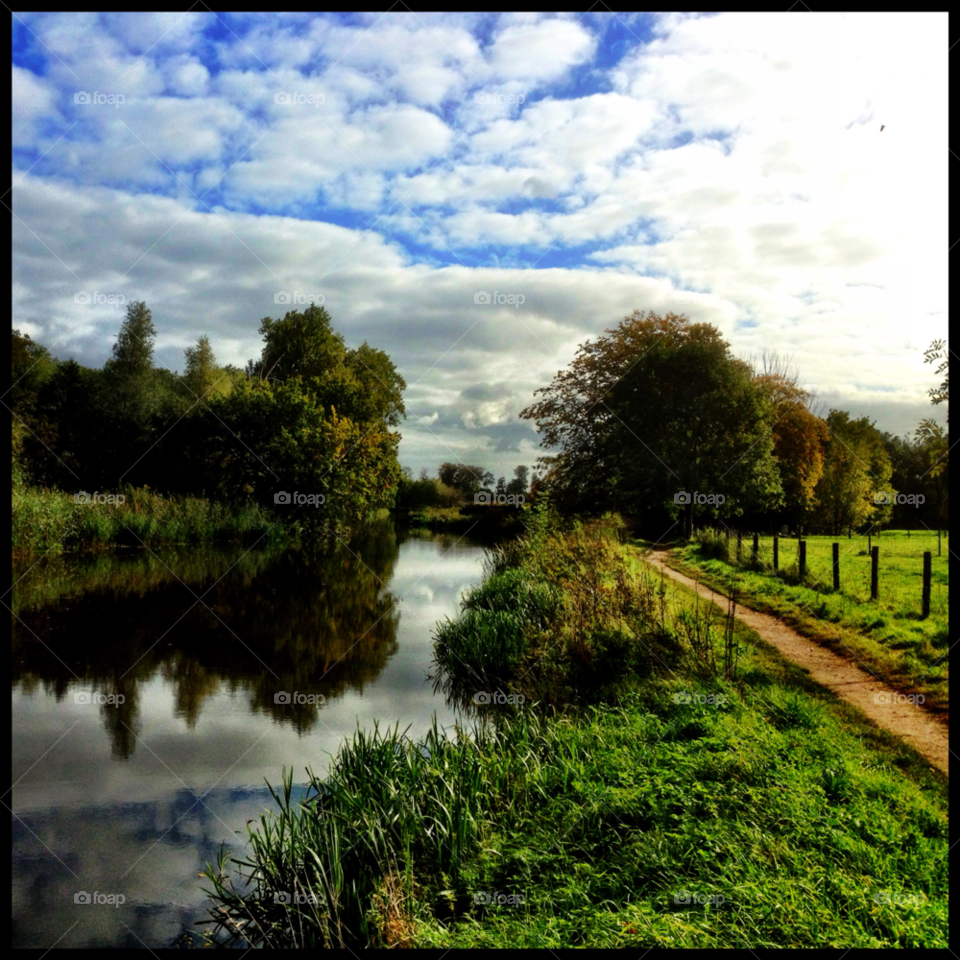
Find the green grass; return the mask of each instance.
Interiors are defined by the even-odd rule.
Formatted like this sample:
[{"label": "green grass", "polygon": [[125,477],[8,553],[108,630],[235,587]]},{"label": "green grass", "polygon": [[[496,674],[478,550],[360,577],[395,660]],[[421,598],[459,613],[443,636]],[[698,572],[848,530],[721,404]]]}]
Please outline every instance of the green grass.
[{"label": "green grass", "polygon": [[12,499],[12,545],[14,556],[24,557],[51,552],[97,549],[167,542],[189,542],[205,540],[252,541],[265,534],[275,540],[290,534],[290,530],[267,510],[257,505],[233,505],[184,496],[164,496],[145,488],[121,487],[115,493],[125,497],[124,503],[76,503],[73,493],[21,486],[14,488]]},{"label": "green grass", "polygon": [[[744,537],[741,567],[724,561],[725,540],[706,534],[697,542],[673,550],[671,563],[683,572],[727,593],[735,589],[740,602],[781,617],[801,632],[864,664],[881,678],[925,696],[929,705],[940,709],[948,706],[948,551],[944,540],[943,556],[937,557],[936,535],[886,531],[871,542],[879,548],[878,600],[870,600],[870,562],[866,538],[806,537],[808,574],[801,583],[797,567],[797,540],[780,539],[780,573],[772,571],[772,538],[760,538],[759,565],[751,564],[752,540]],[[932,551],[931,613],[926,620],[921,617],[922,557],[924,550]],[[832,542],[840,543],[841,590],[832,591]],[[735,539],[730,540],[730,559],[735,559]]]},{"label": "green grass", "polygon": [[[290,775],[277,795],[279,814],[266,814],[251,835],[253,857],[231,865],[225,855],[209,875],[217,920],[209,935],[261,946],[569,947],[945,947],[947,943],[947,783],[922,757],[819,687],[736,620],[730,625],[674,582],[618,585],[626,569],[640,570],[635,554],[579,528],[560,538],[536,520],[526,540],[492,553],[487,583],[464,602],[463,622],[511,616],[519,627],[519,643],[498,640],[504,661],[499,664],[459,636],[437,639],[467,654],[460,681],[475,684],[478,668],[505,677],[516,702],[485,707],[469,733],[431,734],[416,744],[396,730],[357,735],[342,746],[326,780],[311,776],[306,799],[294,802]],[[680,646],[672,663],[632,666],[622,648],[639,648],[666,629]],[[588,692],[560,709],[530,698],[557,670],[571,688]],[[714,659],[682,643],[688,634],[673,626],[682,615],[718,646]],[[617,694],[577,681],[579,671],[623,672]],[[736,671],[720,669],[724,641],[737,649]],[[275,903],[277,892],[314,898],[314,906]],[[554,664],[541,672],[528,658],[535,651]],[[617,630],[620,645],[598,640]]]}]

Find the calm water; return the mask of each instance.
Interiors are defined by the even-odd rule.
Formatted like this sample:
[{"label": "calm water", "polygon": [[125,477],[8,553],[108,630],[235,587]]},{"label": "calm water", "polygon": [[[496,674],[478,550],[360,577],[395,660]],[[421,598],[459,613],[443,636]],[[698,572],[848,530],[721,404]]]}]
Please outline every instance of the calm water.
[{"label": "calm water", "polygon": [[[236,855],[245,850],[246,822],[273,806],[264,779],[278,785],[285,765],[302,784],[307,765],[322,775],[341,741],[357,728],[399,724],[413,736],[426,732],[433,714],[447,727],[458,718],[428,680],[435,622],[456,612],[461,591],[481,580],[482,547],[456,537],[399,538],[391,524],[370,530],[348,550],[320,559],[295,549],[220,551],[196,548],[127,554],[80,561],[55,560],[15,571],[13,647],[13,845],[13,941],[14,947],[171,946],[208,916],[199,873],[217,858],[222,841]],[[317,702],[277,703],[295,692]],[[106,902],[75,903],[81,892]]]}]

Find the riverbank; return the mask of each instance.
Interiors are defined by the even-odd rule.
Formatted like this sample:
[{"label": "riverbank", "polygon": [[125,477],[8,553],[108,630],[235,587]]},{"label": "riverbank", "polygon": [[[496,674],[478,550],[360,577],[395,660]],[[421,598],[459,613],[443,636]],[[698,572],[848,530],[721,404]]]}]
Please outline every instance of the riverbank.
[{"label": "riverbank", "polygon": [[522,533],[525,527],[523,508],[514,506],[502,507],[495,505],[471,505],[439,507],[424,507],[406,511],[396,511],[396,515],[401,523],[411,527],[419,527],[438,532],[459,533],[483,536],[490,535],[499,537]]},{"label": "riverbank", "polygon": [[185,496],[165,496],[145,488],[123,487],[108,494],[95,491],[76,494],[55,490],[23,486],[12,489],[12,550],[15,558],[26,558],[40,554],[80,550],[93,552],[123,547],[199,541],[253,542],[262,538],[280,541],[293,535],[293,529],[258,505],[234,505]]},{"label": "riverbank", "polygon": [[255,877],[243,900],[233,887],[236,866],[225,859],[210,874],[221,923],[210,933],[260,945],[615,947],[790,946],[946,946],[947,781],[917,753],[881,730],[778,656],[748,628],[651,571],[607,523],[558,532],[538,510],[525,537],[489,552],[487,580],[465,598],[461,615],[437,628],[437,681],[458,703],[479,705],[472,735],[432,733],[416,744],[396,730],[358,735],[343,744],[326,780],[312,778],[306,801],[294,803],[290,778],[279,793],[280,815],[263,817],[251,836]]}]

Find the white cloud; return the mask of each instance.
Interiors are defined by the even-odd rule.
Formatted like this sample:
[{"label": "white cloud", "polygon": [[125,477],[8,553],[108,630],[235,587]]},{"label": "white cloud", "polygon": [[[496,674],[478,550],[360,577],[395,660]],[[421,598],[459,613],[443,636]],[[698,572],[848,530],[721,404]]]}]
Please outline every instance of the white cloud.
[{"label": "white cloud", "polygon": [[[922,413],[931,376],[921,350],[944,329],[947,265],[946,21],[944,15],[671,15],[631,18],[629,28],[645,38],[616,63],[598,20],[536,14],[365,15],[354,20],[305,14],[229,15],[230,31],[205,34],[210,15],[59,14],[25,14],[24,57],[13,66],[13,144],[30,157],[13,168],[14,321],[99,364],[118,322],[116,310],[75,307],[72,294],[87,287],[146,299],[161,322],[161,358],[174,366],[199,329],[210,334],[222,360],[241,364],[258,350],[256,326],[280,288],[320,292],[350,342],[366,337],[395,356],[409,384],[406,441],[426,457],[527,455],[533,434],[515,415],[575,352],[576,346],[634,309],[679,310],[717,325],[740,354],[767,346],[792,355],[807,383],[833,399]],[[124,93],[122,109],[73,104],[77,90]],[[524,296],[521,308],[473,303],[479,290]],[[317,105],[275,103],[277,92],[317,95]]]}]

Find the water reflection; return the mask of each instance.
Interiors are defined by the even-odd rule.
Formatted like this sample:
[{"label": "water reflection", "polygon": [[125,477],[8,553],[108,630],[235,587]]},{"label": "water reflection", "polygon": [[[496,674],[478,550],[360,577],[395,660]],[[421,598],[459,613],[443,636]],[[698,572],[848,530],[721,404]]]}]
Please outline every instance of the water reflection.
[{"label": "water reflection", "polygon": [[[225,839],[240,851],[246,821],[273,806],[263,780],[278,784],[283,766],[293,767],[298,780],[308,765],[321,774],[342,739],[358,726],[399,722],[416,737],[424,733],[434,712],[445,726],[456,718],[428,682],[434,622],[455,613],[460,592],[480,579],[481,549],[457,538],[400,539],[387,524],[323,559],[298,550],[256,552],[170,551],[155,558],[142,553],[78,564],[60,560],[32,569],[14,591],[13,690],[14,742],[14,945],[45,947],[93,945],[165,945],[206,913],[198,875]],[[73,904],[74,893],[94,890],[127,898],[121,907]],[[122,705],[76,703],[76,692],[123,695]],[[318,703],[277,703],[278,692],[322,695]]]}]

